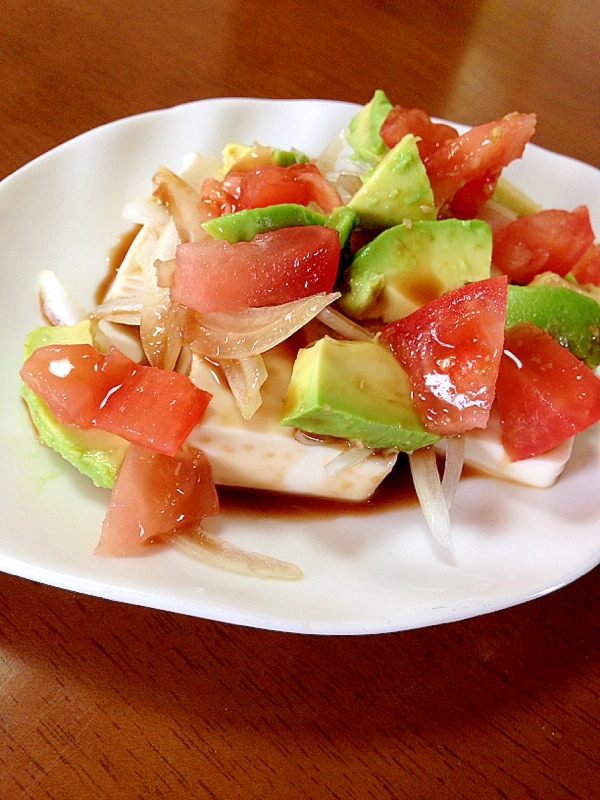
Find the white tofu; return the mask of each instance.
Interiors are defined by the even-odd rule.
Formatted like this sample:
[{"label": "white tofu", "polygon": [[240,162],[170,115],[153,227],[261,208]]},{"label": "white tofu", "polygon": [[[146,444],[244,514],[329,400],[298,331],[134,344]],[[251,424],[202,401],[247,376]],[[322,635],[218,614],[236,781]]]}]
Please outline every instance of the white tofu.
[{"label": "white tofu", "polygon": [[[494,406],[486,429],[474,430],[465,435],[465,463],[470,466],[494,477],[537,488],[548,488],[557,481],[571,455],[574,438],[570,438],[547,453],[536,457],[514,462],[510,461],[501,442],[499,417]],[[445,452],[445,446],[442,442],[435,446],[439,452]]]}]

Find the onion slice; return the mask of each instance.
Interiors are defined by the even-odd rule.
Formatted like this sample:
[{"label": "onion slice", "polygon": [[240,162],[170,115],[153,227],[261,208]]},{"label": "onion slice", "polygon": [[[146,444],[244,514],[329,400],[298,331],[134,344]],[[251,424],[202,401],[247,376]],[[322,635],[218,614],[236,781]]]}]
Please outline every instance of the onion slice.
[{"label": "onion slice", "polygon": [[110,301],[105,302],[96,307],[91,314],[91,318],[102,319],[115,323],[134,326],[139,326],[140,324],[142,305],[142,295],[138,295],[122,296]]},{"label": "onion slice", "polygon": [[442,488],[435,453],[433,447],[426,447],[415,451],[409,455],[409,460],[414,486],[430,531],[439,544],[449,553],[453,555],[455,551],[451,531],[448,507]]},{"label": "onion slice", "polygon": [[247,551],[235,545],[209,533],[201,527],[188,534],[176,534],[169,537],[168,542],[183,553],[207,565],[231,572],[256,577],[287,580],[298,580],[303,578],[303,574],[299,567],[291,563],[253,552]]},{"label": "onion slice", "polygon": [[153,177],[153,196],[164,206],[175,222],[180,237],[182,242],[196,241],[209,236],[201,225],[208,218],[203,213],[201,196],[183,179],[165,166],[161,166]]},{"label": "onion slice", "polygon": [[465,456],[465,440],[464,436],[454,436],[446,438],[445,442],[446,446],[446,456],[442,481],[442,489],[448,510],[450,510],[461,477]]},{"label": "onion slice", "polygon": [[264,353],[288,338],[341,296],[339,292],[321,293],[280,305],[268,307],[252,308],[236,313],[224,313],[218,312],[207,314],[194,313],[193,318],[195,322],[190,326],[191,333],[187,342],[193,352],[218,360],[225,358],[240,359]]},{"label": "onion slice", "polygon": [[53,326],[74,325],[89,318],[89,314],[77,299],[61,282],[51,270],[42,270],[38,276],[37,284],[41,313]]},{"label": "onion slice", "polygon": [[340,453],[325,465],[324,471],[328,478],[332,478],[340,474],[354,466],[364,461],[371,456],[374,451],[372,448],[366,447],[353,446]]},{"label": "onion slice", "polygon": [[237,405],[244,419],[250,419],[262,404],[261,388],[268,376],[267,370],[262,355],[256,355],[241,359],[223,359],[219,362]]},{"label": "onion slice", "polygon": [[335,308],[329,306],[319,313],[317,317],[319,321],[346,339],[356,341],[372,341],[374,338],[374,334],[347,317]]}]

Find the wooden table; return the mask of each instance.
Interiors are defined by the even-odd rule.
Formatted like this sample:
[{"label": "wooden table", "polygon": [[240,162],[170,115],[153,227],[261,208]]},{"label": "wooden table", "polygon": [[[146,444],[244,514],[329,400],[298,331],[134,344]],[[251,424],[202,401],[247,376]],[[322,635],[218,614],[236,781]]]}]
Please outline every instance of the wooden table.
[{"label": "wooden table", "polygon": [[[83,596],[0,574],[0,797],[64,800],[158,798],[352,798],[589,800],[600,795],[600,682],[599,573],[597,569],[564,589],[522,606],[446,626],[370,637],[311,637],[235,627]],[[42,152],[92,127],[132,114],[213,96],[314,97],[366,102],[375,88],[383,88],[396,103],[425,107],[430,113],[473,125],[515,110],[538,112],[537,144],[600,165],[598,25],[600,10],[597,0],[456,0],[395,3],[378,0],[284,0],[241,3],[231,0],[96,0],[89,2],[0,0],[0,176],[5,176]]]}]

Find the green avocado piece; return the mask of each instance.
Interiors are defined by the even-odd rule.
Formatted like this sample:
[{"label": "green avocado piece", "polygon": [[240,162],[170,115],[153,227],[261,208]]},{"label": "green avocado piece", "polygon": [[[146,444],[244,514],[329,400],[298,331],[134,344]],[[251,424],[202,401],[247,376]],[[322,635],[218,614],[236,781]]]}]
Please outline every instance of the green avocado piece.
[{"label": "green avocado piece", "polygon": [[500,176],[493,194],[491,200],[509,209],[519,216],[524,216],[536,213],[542,210],[542,206],[529,197],[517,187],[509,181],[504,176]]},{"label": "green avocado piece", "polygon": [[434,197],[426,171],[418,150],[416,137],[412,134],[407,134],[379,163],[368,178],[349,201],[348,206],[357,212],[362,226],[371,229],[381,229],[402,223],[405,219],[414,220],[434,220],[436,216]]},{"label": "green avocado piece", "polygon": [[[129,445],[127,441],[116,435],[97,429],[81,429],[76,426],[65,425],[59,422],[42,399],[23,383],[22,394],[34,425],[43,442],[62,456],[83,474],[91,478],[95,485],[106,488],[113,486]],[[92,323],[86,320],[72,326],[40,326],[29,333],[25,342],[25,361],[37,348],[51,344],[94,344]]]},{"label": "green avocado piece", "polygon": [[508,292],[506,325],[507,329],[521,322],[531,322],[549,333],[560,343],[593,369],[600,365],[600,304],[591,297],[574,290],[561,286],[548,286],[544,285],[526,286],[509,285]]},{"label": "green avocado piece", "polygon": [[301,152],[296,150],[289,150],[273,149],[272,154],[272,162],[277,166],[281,166],[286,167],[298,163],[308,163],[310,160],[308,156]]},{"label": "green avocado piece", "polygon": [[215,218],[203,223],[203,227],[214,239],[224,239],[233,244],[242,241],[250,241],[258,234],[288,227],[314,225],[326,225],[327,217],[298,204],[278,204],[262,208],[246,209]]},{"label": "green avocado piece", "polygon": [[393,107],[390,101],[382,90],[376,90],[372,98],[355,116],[349,123],[347,134],[347,141],[354,150],[354,160],[365,162],[373,166],[379,163],[389,149],[381,137],[379,131],[386,117]]},{"label": "green avocado piece", "polygon": [[342,309],[354,319],[380,319],[386,323],[406,316],[437,297],[466,283],[490,277],[492,245],[492,233],[488,224],[480,220],[467,220],[448,219],[436,221],[418,221],[393,227],[384,231],[358,252],[345,273],[345,282],[348,290],[338,302]]},{"label": "green avocado piece", "polygon": [[348,244],[351,234],[358,223],[358,216],[356,212],[346,206],[339,206],[332,211],[328,216],[326,220],[326,225],[337,230],[340,235],[340,243],[342,249]]},{"label": "green avocado piece", "polygon": [[366,446],[383,449],[390,448],[410,452],[436,442],[439,437],[425,430],[413,404],[408,376],[390,350],[375,342],[336,340],[324,337],[309,347],[298,352],[282,411],[281,424],[293,426],[308,432],[362,442]]}]

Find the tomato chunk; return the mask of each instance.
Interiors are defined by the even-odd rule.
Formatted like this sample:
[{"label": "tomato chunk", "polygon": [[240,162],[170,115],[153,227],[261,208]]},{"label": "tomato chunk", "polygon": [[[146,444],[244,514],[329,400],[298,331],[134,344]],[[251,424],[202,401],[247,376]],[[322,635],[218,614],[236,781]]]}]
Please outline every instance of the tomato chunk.
[{"label": "tomato chunk", "polygon": [[495,386],[502,352],[507,298],[507,278],[502,276],[468,284],[439,297],[408,316],[384,326],[380,339],[389,345],[408,373],[413,391],[413,401],[427,430],[444,436],[459,434],[472,429],[486,426],[495,391]]},{"label": "tomato chunk", "polygon": [[388,114],[380,129],[380,134],[386,145],[391,148],[401,141],[404,136],[411,133],[419,137],[418,146],[420,156],[424,161],[438,149],[441,145],[458,136],[458,132],[452,127],[446,124],[433,122],[430,116],[421,108],[405,108],[401,106],[395,106]]},{"label": "tomato chunk", "polygon": [[197,528],[204,518],[219,513],[219,503],[209,463],[202,451],[181,451],[172,457],[135,445],[130,445],[111,494],[110,504],[104,520],[100,539],[94,554],[105,556],[123,556],[137,554],[143,546],[151,540],[160,539],[179,530]]},{"label": "tomato chunk", "polygon": [[579,206],[571,212],[558,209],[549,209],[516,219],[501,230],[495,233],[492,260],[495,266],[508,275],[512,281],[523,284],[529,283],[537,274],[548,270],[563,276],[570,271],[593,243],[594,237],[587,206]]},{"label": "tomato chunk", "polygon": [[118,435],[129,441],[169,455],[176,453],[203,415],[211,398],[211,394],[196,387],[187,377],[174,372],[137,364],[113,346],[106,355],[90,345],[63,344],[41,347],[34,352],[21,368],[21,378],[47,405],[57,419],[64,424],[75,424],[82,428],[96,427]]},{"label": "tomato chunk", "polygon": [[316,225],[285,228],[258,235],[251,241],[232,244],[224,240],[205,240],[182,244],[177,248],[176,265],[171,292],[173,298],[184,305],[200,312],[235,312],[247,308],[281,304],[322,292],[330,292],[336,280],[340,255],[340,242],[338,232],[328,227]]},{"label": "tomato chunk", "polygon": [[474,127],[463,134],[444,143],[428,158],[425,164],[434,194],[436,205],[439,208],[452,199],[460,189],[472,181],[478,180],[484,186],[497,178],[500,170],[522,154],[525,146],[535,132],[536,114],[522,114],[515,112],[500,119]]},{"label": "tomato chunk", "polygon": [[202,186],[202,201],[211,216],[218,216],[238,210],[267,207],[271,205],[290,203],[306,206],[310,203],[315,203],[325,213],[329,213],[335,208],[344,204],[337,191],[314,164],[306,163],[297,163],[285,167],[272,164],[265,164],[250,170],[242,171],[237,168],[229,172],[222,182],[212,179],[207,179]]},{"label": "tomato chunk", "polygon": [[521,460],[542,454],[600,420],[600,381],[589,368],[545,331],[530,323],[519,323],[506,332],[505,347],[496,387],[498,408],[500,414],[502,442],[511,460]]},{"label": "tomato chunk", "polygon": [[592,284],[600,287],[600,242],[592,245],[583,255],[570,271],[571,275],[577,280],[580,285]]}]

